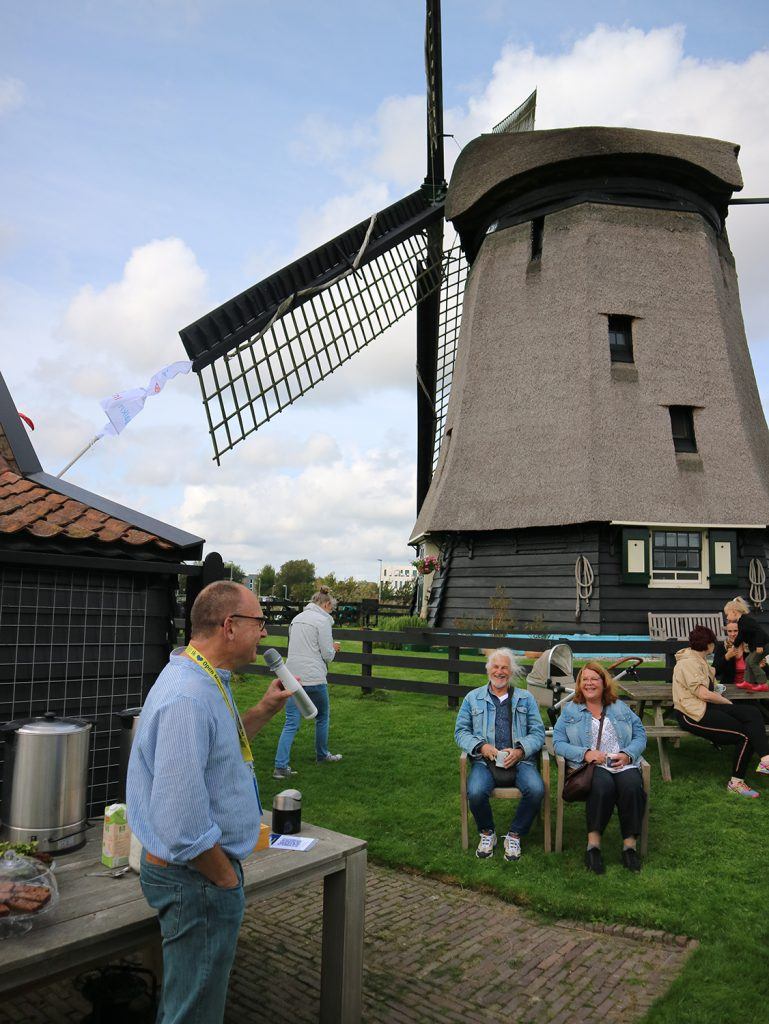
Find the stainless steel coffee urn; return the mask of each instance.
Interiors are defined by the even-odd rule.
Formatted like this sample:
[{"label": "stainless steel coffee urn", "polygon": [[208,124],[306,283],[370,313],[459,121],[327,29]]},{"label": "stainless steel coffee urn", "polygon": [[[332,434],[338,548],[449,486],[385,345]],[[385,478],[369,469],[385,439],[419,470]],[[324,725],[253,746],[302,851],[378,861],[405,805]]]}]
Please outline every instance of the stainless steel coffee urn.
[{"label": "stainless steel coffee urn", "polygon": [[302,796],[301,792],[295,789],[287,789],[277,794],[273,799],[272,814],[272,832],[277,834],[292,835],[301,831],[301,814]]},{"label": "stainless steel coffee urn", "polygon": [[87,823],[87,794],[90,747],[93,723],[82,719],[60,717],[49,711],[43,716],[10,722],[0,727],[0,735],[5,742],[4,778],[0,806],[0,838],[13,842],[38,842],[38,851],[62,853],[84,846]]},{"label": "stainless steel coffee urn", "polygon": [[125,709],[116,713],[116,717],[120,720],[121,725],[120,738],[120,787],[119,800],[124,802],[126,798],[126,785],[128,766],[132,746],[138,727],[141,707],[134,707]]}]

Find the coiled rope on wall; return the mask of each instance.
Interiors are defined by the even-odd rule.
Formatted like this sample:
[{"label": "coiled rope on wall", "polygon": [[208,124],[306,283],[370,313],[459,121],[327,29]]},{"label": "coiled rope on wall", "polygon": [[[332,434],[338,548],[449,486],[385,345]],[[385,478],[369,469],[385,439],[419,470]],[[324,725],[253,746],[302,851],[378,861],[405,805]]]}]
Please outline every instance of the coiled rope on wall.
[{"label": "coiled rope on wall", "polygon": [[580,554],[575,563],[576,597],[575,620],[580,622],[583,600],[585,603],[585,608],[589,607],[589,603],[592,596],[594,579],[594,572],[590,562],[586,556]]},{"label": "coiled rope on wall", "polygon": [[749,569],[750,593],[750,599],[754,606],[763,611],[763,604],[767,601],[766,580],[766,572],[761,560],[757,558],[753,558],[750,562]]}]

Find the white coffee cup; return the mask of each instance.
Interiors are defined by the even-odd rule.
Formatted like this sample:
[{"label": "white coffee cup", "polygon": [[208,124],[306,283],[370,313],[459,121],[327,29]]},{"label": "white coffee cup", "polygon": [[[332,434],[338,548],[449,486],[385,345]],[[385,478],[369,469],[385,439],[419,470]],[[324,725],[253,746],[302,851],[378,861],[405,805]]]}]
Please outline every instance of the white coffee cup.
[{"label": "white coffee cup", "polygon": [[504,763],[506,759],[507,755],[507,750],[498,750],[495,761],[496,766],[500,767],[504,767]]}]

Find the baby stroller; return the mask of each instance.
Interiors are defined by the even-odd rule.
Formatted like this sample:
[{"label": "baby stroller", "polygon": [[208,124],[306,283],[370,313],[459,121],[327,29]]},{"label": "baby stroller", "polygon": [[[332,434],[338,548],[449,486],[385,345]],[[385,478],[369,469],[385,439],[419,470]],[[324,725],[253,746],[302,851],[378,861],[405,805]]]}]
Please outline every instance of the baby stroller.
[{"label": "baby stroller", "polygon": [[[575,686],[573,667],[573,652],[568,645],[562,643],[544,651],[538,656],[527,677],[528,690],[535,698],[538,704],[546,708],[551,727],[555,724],[561,708],[573,697]],[[608,670],[616,681],[628,676],[637,680],[637,669],[643,662],[643,658],[636,656],[626,656],[608,666]],[[625,666],[619,673],[614,671],[621,666]]]},{"label": "baby stroller", "polygon": [[560,709],[574,694],[575,683],[573,671],[573,652],[567,644],[557,644],[539,655],[527,676],[528,691],[534,696],[539,706],[546,708],[548,717],[553,727],[557,719]]}]

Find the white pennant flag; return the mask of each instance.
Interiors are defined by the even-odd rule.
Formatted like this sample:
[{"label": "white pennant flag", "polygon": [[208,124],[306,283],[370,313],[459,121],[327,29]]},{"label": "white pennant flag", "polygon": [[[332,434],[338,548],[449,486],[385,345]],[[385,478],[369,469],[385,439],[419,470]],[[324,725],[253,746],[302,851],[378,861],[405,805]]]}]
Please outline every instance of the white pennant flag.
[{"label": "white pennant flag", "polygon": [[192,367],[192,361],[177,361],[165,367],[152,376],[146,388],[141,387],[124,390],[104,399],[100,403],[108,418],[109,422],[105,424],[98,436],[118,435],[142,409],[147,398],[160,393],[167,382],[179,375],[189,373]]}]

